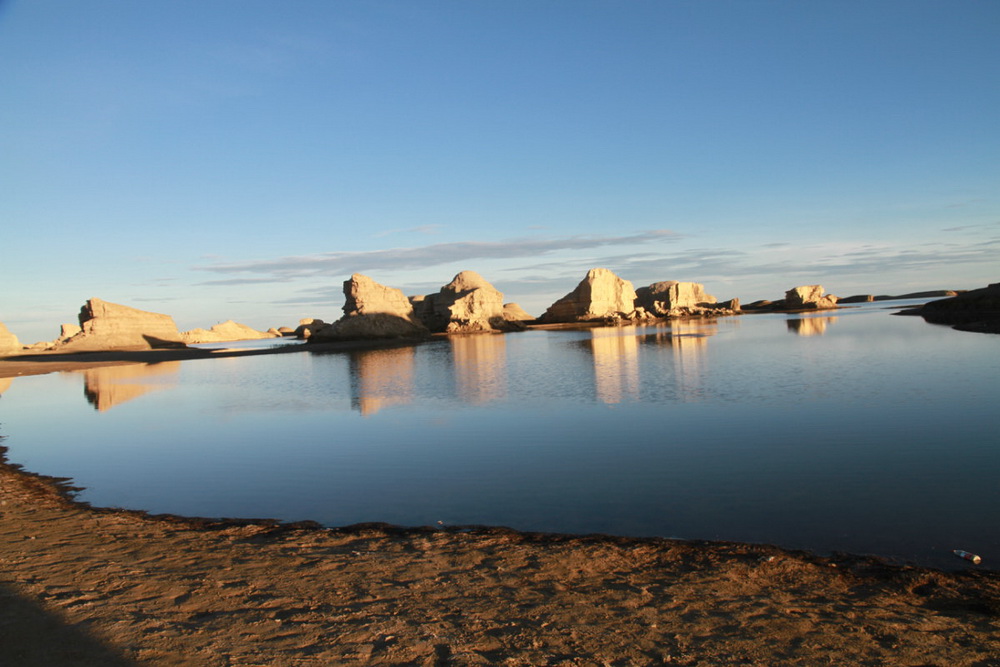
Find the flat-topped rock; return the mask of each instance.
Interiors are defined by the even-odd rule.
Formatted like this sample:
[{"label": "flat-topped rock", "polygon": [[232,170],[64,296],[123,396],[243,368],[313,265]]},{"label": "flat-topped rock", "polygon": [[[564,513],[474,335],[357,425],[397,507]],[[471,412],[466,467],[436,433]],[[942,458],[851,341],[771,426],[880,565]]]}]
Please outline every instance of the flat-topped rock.
[{"label": "flat-topped rock", "polygon": [[574,290],[551,305],[538,320],[544,323],[565,323],[608,320],[628,318],[634,314],[635,309],[636,293],[631,282],[621,278],[608,269],[593,268]]},{"label": "flat-topped rock", "polygon": [[132,350],[185,347],[183,338],[171,316],[137,309],[92,298],[82,308],[79,317],[80,331],[67,339],[58,341],[52,349],[66,352],[116,350]]},{"label": "flat-topped rock", "polygon": [[383,314],[394,315],[408,319],[413,319],[413,306],[401,290],[380,284],[368,276],[355,273],[343,284],[343,288],[346,300],[343,309],[344,315],[349,316],[376,314]]},{"label": "flat-topped rock", "polygon": [[17,337],[7,329],[3,323],[0,323],[0,355],[6,355],[17,354],[22,351],[22,346]]},{"label": "flat-topped rock", "polygon": [[278,333],[261,332],[243,324],[231,320],[213,326],[209,329],[198,328],[182,333],[185,343],[190,344],[225,342],[247,340],[257,340],[278,337]]},{"label": "flat-topped rock", "polygon": [[309,342],[319,342],[335,340],[401,338],[416,338],[428,335],[429,331],[416,316],[412,304],[401,290],[383,285],[362,274],[354,274],[342,284],[345,296],[344,315],[334,323],[317,329],[312,332]]},{"label": "flat-topped rock", "polygon": [[853,295],[839,299],[838,303],[843,304],[866,303],[874,302],[877,298],[873,295],[869,294],[863,295]]}]

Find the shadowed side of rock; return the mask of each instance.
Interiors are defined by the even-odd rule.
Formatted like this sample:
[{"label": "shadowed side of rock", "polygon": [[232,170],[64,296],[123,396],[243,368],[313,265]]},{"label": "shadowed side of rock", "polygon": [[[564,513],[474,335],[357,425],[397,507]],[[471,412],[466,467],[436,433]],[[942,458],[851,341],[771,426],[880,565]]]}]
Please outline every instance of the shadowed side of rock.
[{"label": "shadowed side of rock", "polygon": [[136,350],[185,347],[185,343],[171,316],[141,310],[92,298],[82,308],[79,317],[81,331],[64,340],[57,341],[52,349],[61,352],[101,351],[110,350]]},{"label": "shadowed side of rock", "polygon": [[1000,283],[994,283],[982,288],[968,291],[949,298],[929,302],[921,307],[906,311],[902,314],[919,314],[929,323],[951,325],[958,330],[983,333],[1000,333]]},{"label": "shadowed side of rock", "polygon": [[346,300],[343,309],[345,315],[332,324],[312,329],[307,342],[314,343],[341,340],[410,338],[422,338],[430,333],[414,314],[413,306],[401,290],[383,285],[362,274],[353,274],[343,285]]}]

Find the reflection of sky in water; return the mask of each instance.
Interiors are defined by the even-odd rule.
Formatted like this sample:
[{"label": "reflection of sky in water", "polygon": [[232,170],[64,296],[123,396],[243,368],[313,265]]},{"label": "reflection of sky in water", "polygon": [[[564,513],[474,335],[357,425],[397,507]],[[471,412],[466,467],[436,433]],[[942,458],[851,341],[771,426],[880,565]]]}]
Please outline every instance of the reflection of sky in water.
[{"label": "reflection of sky in water", "polygon": [[762,541],[807,548],[896,554],[943,566],[953,565],[950,548],[966,548],[1000,560],[1000,542],[992,523],[1000,511],[998,419],[992,406],[1000,386],[1000,337],[963,333],[871,308],[822,316],[758,315],[656,326],[544,331],[438,339],[417,347],[324,354],[309,353],[202,360],[13,379],[0,401],[0,433],[8,436],[11,460],[40,473],[73,477],[89,502],[195,515],[312,518],[332,525],[377,520],[405,524],[490,523],[530,529]]}]

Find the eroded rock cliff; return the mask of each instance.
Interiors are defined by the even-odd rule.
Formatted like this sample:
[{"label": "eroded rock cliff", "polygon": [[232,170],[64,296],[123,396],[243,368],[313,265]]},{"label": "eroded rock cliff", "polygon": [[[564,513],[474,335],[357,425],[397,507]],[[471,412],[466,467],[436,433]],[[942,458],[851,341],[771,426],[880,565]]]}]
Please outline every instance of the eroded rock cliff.
[{"label": "eroded rock cliff", "polygon": [[92,298],[82,307],[79,317],[80,331],[66,339],[57,341],[52,349],[68,352],[167,348],[186,346],[171,316],[141,310]]},{"label": "eroded rock cliff", "polygon": [[620,278],[610,270],[602,268],[595,268],[590,270],[574,290],[551,305],[538,320],[543,323],[565,323],[610,320],[634,317],[636,293],[631,282]]},{"label": "eroded rock cliff", "polygon": [[383,285],[362,274],[353,274],[343,285],[346,300],[343,309],[345,315],[332,324],[318,328],[311,332],[309,342],[378,338],[418,338],[428,335],[429,331],[416,316],[412,305],[401,290]]}]

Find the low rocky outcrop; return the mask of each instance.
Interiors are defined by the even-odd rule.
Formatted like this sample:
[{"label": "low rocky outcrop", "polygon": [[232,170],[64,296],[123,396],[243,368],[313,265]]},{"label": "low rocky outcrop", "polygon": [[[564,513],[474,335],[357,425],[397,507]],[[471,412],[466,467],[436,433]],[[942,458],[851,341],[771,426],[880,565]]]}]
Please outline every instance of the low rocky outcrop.
[{"label": "low rocky outcrop", "polygon": [[22,346],[17,337],[7,329],[3,323],[0,323],[0,356],[6,355],[19,354],[22,350]]},{"label": "low rocky outcrop", "polygon": [[876,300],[874,295],[869,294],[865,295],[854,295],[847,297],[840,298],[838,303],[843,304],[866,303],[874,302]]},{"label": "low rocky outcrop", "polygon": [[524,310],[519,304],[513,302],[504,304],[503,309],[503,316],[505,320],[513,322],[530,322],[535,320],[535,318]]},{"label": "low rocky outcrop", "polygon": [[248,340],[257,340],[278,337],[279,333],[262,332],[232,320],[227,321],[213,326],[209,329],[198,328],[181,333],[185,343],[190,344],[226,342]]},{"label": "low rocky outcrop", "polygon": [[293,332],[296,337],[302,339],[309,339],[315,332],[330,325],[321,319],[308,318],[304,318],[300,320],[298,327]]},{"label": "low rocky outcrop", "polygon": [[806,309],[828,309],[835,308],[838,300],[836,296],[824,294],[824,288],[820,285],[808,285],[796,287],[786,291],[785,300],[786,308],[791,310]]},{"label": "low rocky outcrop", "polygon": [[706,293],[702,284],[692,282],[662,281],[636,290],[636,307],[656,317],[674,317],[734,314],[740,312],[739,299],[733,299],[719,303],[715,296]]},{"label": "low rocky outcrop", "polygon": [[475,271],[463,271],[456,275],[451,282],[441,288],[438,293],[415,298],[411,300],[415,313],[430,331],[450,333],[473,333],[506,331],[523,328],[521,321],[506,319],[502,293]]},{"label": "low rocky outcrop", "polygon": [[896,295],[877,295],[873,297],[873,301],[901,300],[908,299],[939,298],[956,296],[964,292],[953,290],[930,290]]},{"label": "low rocky outcrop", "polygon": [[343,285],[346,301],[343,307],[344,316],[332,324],[318,328],[311,333],[308,342],[319,342],[336,340],[402,338],[418,338],[428,335],[429,331],[415,315],[413,307],[401,290],[383,285],[362,274],[354,274]]},{"label": "low rocky outcrop", "polygon": [[620,278],[610,270],[602,268],[593,268],[574,290],[551,305],[539,319],[540,323],[564,323],[632,319],[636,317],[636,293],[631,282]]},{"label": "low rocky outcrop", "polygon": [[967,291],[953,297],[929,302],[918,308],[908,310],[901,313],[921,315],[927,322],[938,324],[947,324],[958,330],[985,333],[1000,333],[1000,283],[993,283],[984,288]]},{"label": "low rocky outcrop", "polygon": [[132,350],[185,347],[183,338],[171,316],[141,310],[92,298],[82,308],[79,317],[80,331],[66,339],[57,341],[51,349],[68,352],[116,350]]}]

